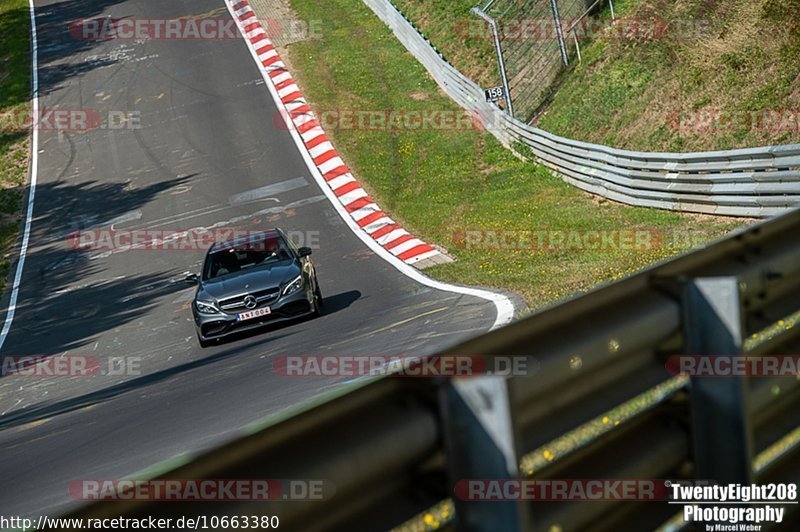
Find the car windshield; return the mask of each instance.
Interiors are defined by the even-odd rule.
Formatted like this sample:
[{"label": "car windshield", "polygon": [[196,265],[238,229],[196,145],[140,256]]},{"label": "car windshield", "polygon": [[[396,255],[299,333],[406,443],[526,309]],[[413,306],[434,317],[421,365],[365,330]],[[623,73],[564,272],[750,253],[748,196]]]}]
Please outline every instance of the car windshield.
[{"label": "car windshield", "polygon": [[211,253],[208,258],[204,270],[204,279],[208,280],[239,272],[244,270],[277,262],[292,259],[292,254],[287,245],[280,236],[269,236],[265,238],[254,239]]}]

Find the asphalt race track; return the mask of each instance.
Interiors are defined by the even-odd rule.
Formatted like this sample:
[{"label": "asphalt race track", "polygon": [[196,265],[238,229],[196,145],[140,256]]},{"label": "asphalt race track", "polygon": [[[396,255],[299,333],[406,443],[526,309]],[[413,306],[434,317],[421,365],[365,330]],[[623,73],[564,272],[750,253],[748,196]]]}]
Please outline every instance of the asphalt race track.
[{"label": "asphalt race track", "polygon": [[[276,108],[243,40],[78,40],[69,33],[69,21],[102,16],[140,18],[230,17],[221,0],[36,1],[41,107],[71,110],[95,109],[105,125],[89,132],[40,130],[38,182],[30,239],[16,313],[2,356],[93,356],[102,362],[133,359],[139,368],[122,375],[41,378],[13,376],[0,377],[0,515],[54,515],[80,503],[67,494],[70,481],[89,478],[120,478],[233,437],[255,421],[341,385],[344,379],[286,377],[273,372],[272,361],[282,354],[424,354],[489,329],[497,318],[494,304],[483,299],[431,289],[408,278],[365,246],[348,228],[317,186],[289,133],[275,126]],[[204,253],[199,250],[78,251],[71,248],[67,236],[71,231],[112,227],[116,229],[186,229],[198,227],[278,227],[320,240],[313,256],[325,298],[324,316],[316,320],[278,326],[206,349],[198,346],[189,306],[194,289],[181,281],[187,273],[198,271]],[[107,119],[121,114],[130,120],[108,127]]]}]

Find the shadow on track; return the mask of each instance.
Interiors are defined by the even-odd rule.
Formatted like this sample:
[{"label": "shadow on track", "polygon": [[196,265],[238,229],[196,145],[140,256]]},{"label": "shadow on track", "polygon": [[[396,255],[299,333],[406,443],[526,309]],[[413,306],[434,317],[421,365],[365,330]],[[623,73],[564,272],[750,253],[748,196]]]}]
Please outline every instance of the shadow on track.
[{"label": "shadow on track", "polygon": [[[229,361],[237,356],[245,355],[245,351],[239,346],[231,346],[230,348],[210,355],[201,359],[191,361],[153,373],[141,376],[95,392],[50,404],[42,404],[33,408],[22,410],[18,410],[0,419],[0,430],[18,426],[35,421],[70,412],[91,405],[97,404],[134,390],[163,381],[182,373],[208,366],[221,361]],[[290,336],[296,333],[289,333],[281,335],[266,337],[262,342],[270,342]]]},{"label": "shadow on track", "polygon": [[[74,24],[80,20],[100,17],[108,8],[123,2],[123,0],[94,0],[90,2],[83,0],[67,0],[43,6],[36,6],[36,15],[39,50],[40,95],[44,96],[58,90],[62,83],[75,76],[97,68],[114,65],[118,61],[111,55],[94,58],[90,55],[87,60],[77,61],[76,57],[80,57],[106,41],[83,38]],[[18,18],[23,18],[28,25],[28,10],[24,9],[21,14],[14,14]],[[119,42],[124,46],[124,41]]]},{"label": "shadow on track", "polygon": [[[92,251],[74,249],[74,241],[70,239],[70,231],[105,225],[108,221],[77,216],[81,212],[93,212],[88,206],[101,204],[105,215],[112,218],[142,206],[159,194],[183,183],[187,177],[126,191],[124,184],[91,182],[78,184],[50,183],[39,185],[37,191],[42,199],[34,208],[34,217],[46,212],[46,218],[33,224],[14,324],[4,347],[2,356],[17,355],[49,356],[86,345],[94,335],[123,326],[144,314],[163,297],[186,288],[185,284],[174,279],[180,272],[167,272],[104,277],[102,261],[91,259]],[[3,302],[7,309],[8,292]]]}]

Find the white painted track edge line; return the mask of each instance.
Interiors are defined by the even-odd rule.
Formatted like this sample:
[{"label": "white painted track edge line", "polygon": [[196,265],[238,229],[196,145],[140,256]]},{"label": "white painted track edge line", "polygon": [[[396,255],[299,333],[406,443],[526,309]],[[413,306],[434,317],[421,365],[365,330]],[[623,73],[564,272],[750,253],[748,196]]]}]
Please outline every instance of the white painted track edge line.
[{"label": "white painted track edge line", "polygon": [[[29,193],[26,208],[26,214],[22,240],[8,307],[2,330],[0,334],[0,349],[1,351],[9,332],[14,318],[24,265],[29,242],[38,172],[38,129],[33,122],[31,128],[32,132]],[[34,0],[29,0],[29,9],[31,29],[32,82],[31,106],[32,110],[32,116],[38,116],[39,103],[38,72],[38,46]]]},{"label": "white painted track edge line", "polygon": [[[510,322],[514,315],[514,305],[508,296],[486,290],[449,284],[430,278],[412,266],[407,264],[390,253],[359,227],[330,188],[312,159],[298,131],[289,121],[288,113],[280,113],[284,119],[288,130],[308,168],[318,185],[337,212],[354,234],[360,239],[375,253],[406,276],[428,287],[444,291],[472,296],[493,302],[496,308],[496,318],[490,330],[500,327]],[[243,34],[243,39],[264,80],[267,87],[278,109],[284,106],[275,89],[272,80],[267,71],[258,59],[254,45]],[[224,0],[226,7],[236,23],[238,28],[242,27],[232,8],[233,4],[231,0]]]}]

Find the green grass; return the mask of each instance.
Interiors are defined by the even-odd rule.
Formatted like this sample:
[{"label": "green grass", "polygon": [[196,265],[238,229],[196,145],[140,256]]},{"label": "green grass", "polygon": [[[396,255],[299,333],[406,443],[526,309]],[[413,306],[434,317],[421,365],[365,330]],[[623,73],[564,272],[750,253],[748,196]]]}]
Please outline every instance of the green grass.
[{"label": "green grass", "polygon": [[495,50],[487,27],[477,15],[470,11],[478,2],[474,0],[392,0],[394,5],[412,21],[420,32],[433,42],[447,60],[463,73],[483,86],[488,87],[498,85],[500,79]]},{"label": "green grass", "polygon": [[[538,127],[562,136],[643,151],[695,151],[725,149],[800,142],[800,129],[794,117],[794,126],[772,129],[744,125],[697,129],[676,127],[678,117],[699,110],[720,110],[726,116],[746,117],[746,113],[779,110],[800,110],[800,0],[680,0],[618,0],[613,3],[624,28],[635,28],[638,21],[654,20],[671,24],[659,38],[622,39],[602,33],[581,45],[582,63],[572,56],[571,68],[562,75],[554,97],[543,114],[536,118]],[[475,16],[469,11],[474,1],[414,0],[393,0],[396,4],[444,54],[454,66],[484,86],[497,84],[496,70],[486,67],[496,63],[490,39],[464,39],[457,29]],[[610,11],[606,8],[594,16],[610,20]]]},{"label": "green grass", "polygon": [[[29,107],[30,85],[30,56],[28,3],[24,0],[0,0],[0,114],[25,112]],[[11,251],[18,234],[20,215],[21,199],[27,175],[29,150],[29,136],[27,131],[13,130],[7,121],[1,121],[0,126],[0,293],[5,287],[11,263]]]},{"label": "green grass", "polygon": [[[473,130],[402,130],[380,131],[332,129],[327,132],[355,174],[383,208],[421,238],[443,246],[458,260],[426,270],[433,276],[446,281],[506,289],[523,295],[530,306],[537,307],[617,278],[680,251],[680,245],[674,243],[644,252],[628,250],[567,250],[548,252],[467,249],[462,245],[465,231],[484,230],[514,231],[651,228],[663,231],[697,231],[701,240],[718,237],[742,221],[683,215],[670,212],[624,206],[596,198],[575,189],[536,164],[520,161],[486,132]],[[290,0],[299,18],[312,20],[324,14],[327,26],[322,39],[289,45],[290,60],[300,84],[316,111],[349,110],[458,110],[376,16],[363,3],[346,0]]]},{"label": "green grass", "polygon": [[584,48],[584,61],[571,71],[537,124],[544,129],[563,136],[644,151],[693,151],[727,149],[800,142],[800,128],[769,129],[740,125],[697,129],[676,127],[679,115],[699,110],[719,110],[726,116],[744,117],[745,113],[800,109],[800,0],[770,0],[751,2],[746,0],[714,1],[625,0],[616,4],[618,16],[624,19],[658,18],[684,28],[690,22],[707,24],[707,29],[694,33],[668,30],[662,38],[636,41],[599,37]]}]

